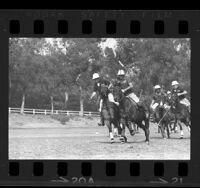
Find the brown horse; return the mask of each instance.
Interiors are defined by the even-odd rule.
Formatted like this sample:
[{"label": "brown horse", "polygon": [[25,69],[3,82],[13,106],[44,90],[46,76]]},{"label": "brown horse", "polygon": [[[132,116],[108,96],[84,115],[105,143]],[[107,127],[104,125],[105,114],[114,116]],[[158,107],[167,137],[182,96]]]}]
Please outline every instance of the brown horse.
[{"label": "brown horse", "polygon": [[183,136],[183,129],[181,123],[184,123],[189,131],[190,133],[191,129],[191,122],[189,109],[183,104],[181,104],[179,99],[178,96],[174,95],[172,98],[171,103],[171,107],[172,111],[175,115],[175,117],[176,121],[180,128],[181,132],[181,139]]},{"label": "brown horse", "polygon": [[119,109],[117,105],[113,103],[108,100],[108,95],[110,91],[109,91],[108,87],[101,86],[101,95],[103,99],[103,103],[102,107],[101,114],[104,120],[105,125],[108,127],[111,144],[112,143],[114,142],[114,136],[112,130],[112,124],[114,125],[114,129],[115,127],[118,131],[119,136],[121,134],[121,130],[119,126],[120,116]]},{"label": "brown horse", "polygon": [[[119,102],[120,114],[120,119],[121,135],[126,141],[125,132],[125,127],[128,125],[130,125],[129,121],[138,125],[138,127],[142,128],[144,130],[146,139],[146,140],[144,141],[149,142],[149,118],[146,118],[144,109],[139,106],[138,105],[138,104],[129,98],[123,95],[123,92],[122,92],[120,87],[118,86],[113,86],[112,92],[114,97],[115,101]],[[144,125],[143,123],[144,120]],[[128,128],[130,128],[129,126]]]},{"label": "brown horse", "polygon": [[[170,132],[169,130],[171,122],[175,119],[175,117],[173,113],[171,111],[170,106],[169,106],[165,103],[164,96],[159,103],[159,104],[156,109],[155,114],[155,122],[158,123],[159,128],[161,132],[162,137],[165,138],[165,130],[167,130],[167,135],[169,139],[170,137]],[[170,108],[166,108],[166,104],[168,107]]]}]

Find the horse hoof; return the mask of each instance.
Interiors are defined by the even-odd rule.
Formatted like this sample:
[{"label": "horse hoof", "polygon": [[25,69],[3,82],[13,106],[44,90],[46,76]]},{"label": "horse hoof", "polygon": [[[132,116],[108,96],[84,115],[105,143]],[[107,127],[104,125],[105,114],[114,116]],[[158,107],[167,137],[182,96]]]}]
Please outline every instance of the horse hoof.
[{"label": "horse hoof", "polygon": [[149,141],[145,141],[147,145],[148,144],[149,146]]},{"label": "horse hoof", "polygon": [[121,143],[125,143],[126,141],[127,140],[123,137],[120,137],[120,141]]},{"label": "horse hoof", "polygon": [[114,139],[111,139],[110,143],[111,141],[111,144],[114,143]]}]

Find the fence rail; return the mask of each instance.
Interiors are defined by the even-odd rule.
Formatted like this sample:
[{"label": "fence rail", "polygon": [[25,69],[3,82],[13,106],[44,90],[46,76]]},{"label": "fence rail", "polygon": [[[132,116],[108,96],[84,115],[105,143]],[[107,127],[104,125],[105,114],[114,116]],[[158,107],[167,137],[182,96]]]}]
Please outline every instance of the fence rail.
[{"label": "fence rail", "polygon": [[[79,111],[73,111],[57,110],[53,110],[53,113],[51,110],[45,109],[34,109],[24,108],[24,109],[23,113],[26,114],[38,114],[49,115],[56,114],[71,115],[79,115],[77,116],[81,115],[81,112]],[[86,116],[99,116],[99,112],[92,112],[84,111],[83,115]],[[21,113],[21,109],[19,108],[13,108],[9,107],[9,113]]]},{"label": "fence rail", "polygon": [[[53,114],[51,110],[45,109],[34,109],[24,108],[24,109],[23,113],[26,114],[31,114],[35,115],[38,114],[49,115],[56,114],[71,115],[75,115],[79,116],[81,115],[80,111],[73,111],[57,110],[53,110]],[[95,117],[94,116],[98,117],[100,116],[99,112],[94,112],[84,111],[83,116],[91,116]],[[19,108],[13,108],[9,107],[9,113],[21,113],[21,109]],[[150,121],[154,120],[153,119],[152,115],[151,117],[150,115]]]}]

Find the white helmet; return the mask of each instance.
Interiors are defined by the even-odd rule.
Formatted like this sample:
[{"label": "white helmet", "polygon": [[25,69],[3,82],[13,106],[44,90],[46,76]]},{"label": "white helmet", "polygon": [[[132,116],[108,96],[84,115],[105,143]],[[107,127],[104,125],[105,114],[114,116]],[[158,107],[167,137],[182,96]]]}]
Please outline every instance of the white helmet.
[{"label": "white helmet", "polygon": [[92,79],[94,80],[100,77],[98,73],[94,73]]},{"label": "white helmet", "polygon": [[161,89],[160,85],[156,85],[155,84],[154,89]]},{"label": "white helmet", "polygon": [[171,85],[174,86],[174,85],[178,85],[180,84],[176,81],[172,81]]},{"label": "white helmet", "polygon": [[125,74],[124,70],[119,70],[117,74],[118,76],[122,75],[126,75]]},{"label": "white helmet", "polygon": [[171,94],[171,91],[167,91],[167,94]]}]

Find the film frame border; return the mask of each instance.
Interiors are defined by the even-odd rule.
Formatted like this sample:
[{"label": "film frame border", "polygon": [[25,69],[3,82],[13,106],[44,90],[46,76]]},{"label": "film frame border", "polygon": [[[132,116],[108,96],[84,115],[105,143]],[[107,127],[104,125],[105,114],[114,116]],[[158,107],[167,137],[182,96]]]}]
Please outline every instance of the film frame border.
[{"label": "film frame border", "polygon": [[[50,185],[54,184],[59,185],[65,185],[69,184],[82,185],[88,184],[99,185],[147,185],[151,183],[156,185],[161,184],[167,185],[171,184],[196,185],[200,183],[198,174],[200,167],[200,153],[198,149],[198,140],[199,127],[193,125],[191,136],[191,160],[187,161],[163,160],[156,161],[146,160],[115,160],[111,161],[97,160],[44,160],[8,160],[8,98],[5,102],[8,92],[7,86],[8,84],[8,37],[70,37],[84,38],[99,37],[108,37],[157,38],[191,38],[191,62],[193,62],[192,69],[192,82],[195,83],[195,74],[198,75],[198,69],[196,68],[198,60],[198,51],[200,28],[200,24],[196,21],[200,16],[200,11],[102,11],[53,11],[40,10],[8,11],[0,11],[0,19],[1,59],[0,70],[2,94],[0,103],[3,107],[0,114],[2,127],[0,133],[0,147],[2,150],[0,157],[0,184],[37,184],[41,184]],[[192,122],[198,122],[198,109],[197,105],[198,97],[198,90],[192,93]],[[57,166],[62,162],[67,165],[63,172],[65,176],[59,176]],[[35,165],[44,170],[43,173],[39,172],[35,169],[36,177],[32,172]],[[84,172],[81,168],[85,166],[86,169],[91,167],[91,171]],[[19,177],[17,172],[13,172],[12,169],[19,169]],[[183,170],[180,169],[188,169],[186,173],[181,174]],[[61,28],[59,31],[59,21],[62,20]],[[133,169],[139,169],[139,173],[136,171]],[[9,168],[11,172],[9,176]],[[87,29],[92,26],[92,29]],[[62,28],[65,28],[64,33]],[[93,170],[98,168],[98,171]]]}]

